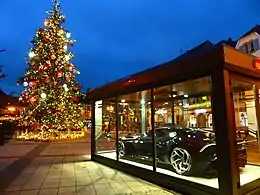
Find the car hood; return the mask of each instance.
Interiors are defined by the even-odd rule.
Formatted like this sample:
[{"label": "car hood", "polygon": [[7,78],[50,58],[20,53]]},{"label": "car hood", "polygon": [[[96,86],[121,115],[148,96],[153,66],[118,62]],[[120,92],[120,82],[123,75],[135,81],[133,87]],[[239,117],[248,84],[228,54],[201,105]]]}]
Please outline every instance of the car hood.
[{"label": "car hood", "polygon": [[123,141],[134,140],[139,138],[142,136],[137,135],[139,136],[135,135],[133,136],[127,136],[119,137],[119,140]]}]

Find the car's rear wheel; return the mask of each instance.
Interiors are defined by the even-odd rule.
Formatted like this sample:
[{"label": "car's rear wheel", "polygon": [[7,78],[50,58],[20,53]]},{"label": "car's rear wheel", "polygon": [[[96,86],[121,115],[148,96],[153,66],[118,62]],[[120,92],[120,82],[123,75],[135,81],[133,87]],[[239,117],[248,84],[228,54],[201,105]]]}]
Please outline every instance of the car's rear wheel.
[{"label": "car's rear wheel", "polygon": [[182,148],[174,148],[171,153],[170,156],[170,162],[173,168],[176,173],[182,175],[186,175],[190,174],[192,166],[192,158],[189,152],[186,150]]},{"label": "car's rear wheel", "polygon": [[118,144],[119,148],[118,146],[119,157],[121,157],[125,156],[126,152],[124,143],[120,141]]}]

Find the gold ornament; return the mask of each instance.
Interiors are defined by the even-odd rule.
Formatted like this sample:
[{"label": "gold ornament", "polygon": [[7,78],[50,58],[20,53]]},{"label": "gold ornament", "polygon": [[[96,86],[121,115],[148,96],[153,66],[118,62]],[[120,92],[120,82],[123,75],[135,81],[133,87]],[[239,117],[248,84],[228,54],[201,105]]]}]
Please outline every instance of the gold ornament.
[{"label": "gold ornament", "polygon": [[51,56],[52,61],[53,60],[57,58],[56,57],[53,53]]},{"label": "gold ornament", "polygon": [[58,52],[58,54],[62,54],[63,50],[61,49],[59,49]]},{"label": "gold ornament", "polygon": [[44,22],[44,25],[48,27],[50,26],[50,22],[47,18]]},{"label": "gold ornament", "polygon": [[63,35],[64,32],[61,28],[58,32],[58,33],[60,36]]}]

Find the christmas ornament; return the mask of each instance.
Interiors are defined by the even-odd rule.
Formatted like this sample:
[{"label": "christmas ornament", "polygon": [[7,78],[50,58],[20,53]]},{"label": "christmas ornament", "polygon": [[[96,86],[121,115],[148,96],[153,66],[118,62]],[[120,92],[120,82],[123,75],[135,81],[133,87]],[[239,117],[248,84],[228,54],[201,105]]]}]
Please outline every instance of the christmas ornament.
[{"label": "christmas ornament", "polygon": [[60,29],[58,32],[58,33],[60,36],[63,35],[64,32],[63,29]]},{"label": "christmas ornament", "polygon": [[72,41],[70,41],[69,44],[70,46],[74,46],[74,42]]},{"label": "christmas ornament", "polygon": [[70,71],[72,71],[74,67],[72,64],[69,64],[68,67]]},{"label": "christmas ornament", "polygon": [[64,16],[62,16],[61,20],[64,24],[66,20]]},{"label": "christmas ornament", "polygon": [[59,77],[62,77],[63,73],[60,69],[57,73],[58,78]]},{"label": "christmas ornament", "polygon": [[44,22],[44,24],[47,28],[48,27],[50,26],[50,22],[47,18]]},{"label": "christmas ornament", "polygon": [[68,82],[70,82],[70,77],[68,75],[66,78],[67,83]]},{"label": "christmas ornament", "polygon": [[77,102],[79,101],[78,97],[74,97],[73,99],[72,97],[72,101],[76,103]]},{"label": "christmas ornament", "polygon": [[34,87],[35,86],[35,82],[31,81],[30,83],[29,81],[29,87]]},{"label": "christmas ornament", "polygon": [[60,48],[58,51],[58,54],[62,54],[63,52],[62,48],[61,50]]},{"label": "christmas ornament", "polygon": [[30,103],[33,104],[34,104],[36,100],[36,96],[34,96],[30,99]]},{"label": "christmas ornament", "polygon": [[30,128],[34,130],[35,128],[36,130],[36,125],[34,124],[30,124]]},{"label": "christmas ornament", "polygon": [[40,69],[39,71],[42,75],[45,71],[44,69]]},{"label": "christmas ornament", "polygon": [[57,58],[56,57],[53,53],[51,56],[52,61],[53,60]]},{"label": "christmas ornament", "polygon": [[51,82],[50,81],[50,78],[46,78],[45,81],[47,83]]}]

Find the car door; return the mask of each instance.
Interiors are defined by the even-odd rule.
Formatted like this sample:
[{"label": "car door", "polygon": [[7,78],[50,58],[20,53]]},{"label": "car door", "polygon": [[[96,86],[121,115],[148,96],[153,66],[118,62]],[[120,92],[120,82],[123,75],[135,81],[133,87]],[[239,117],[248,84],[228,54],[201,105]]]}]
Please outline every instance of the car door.
[{"label": "car door", "polygon": [[138,144],[136,141],[136,148],[139,154],[145,156],[150,156],[152,153],[152,136],[151,132],[148,132],[148,133],[142,136],[138,139]]},{"label": "car door", "polygon": [[155,135],[156,144],[157,156],[166,152],[167,151],[165,147],[166,147],[166,142],[170,140],[171,138],[169,136],[169,130],[164,128],[158,128],[160,129],[156,129],[155,133],[156,137]]}]

